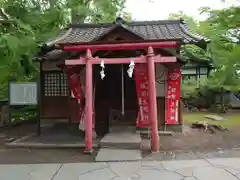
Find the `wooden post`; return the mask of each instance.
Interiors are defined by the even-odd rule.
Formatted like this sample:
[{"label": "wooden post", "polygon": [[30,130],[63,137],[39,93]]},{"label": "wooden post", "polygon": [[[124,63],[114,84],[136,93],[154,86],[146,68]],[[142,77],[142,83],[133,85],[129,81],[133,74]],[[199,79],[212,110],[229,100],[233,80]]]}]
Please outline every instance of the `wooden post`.
[{"label": "wooden post", "polygon": [[158,130],[157,111],[156,91],[156,87],[155,72],[155,61],[154,63],[155,58],[154,51],[152,47],[149,47],[147,57],[149,58],[147,59],[148,65],[148,70],[149,90],[148,94],[149,98],[149,117],[151,121],[152,125],[151,127],[152,145],[152,151],[154,152],[158,152],[159,150],[159,141]]},{"label": "wooden post", "polygon": [[85,97],[86,99],[86,116],[84,120],[85,122],[85,153],[92,153],[92,118],[93,114],[92,109],[93,111],[92,102],[92,94],[93,90],[92,81],[92,65],[90,62],[90,61],[92,57],[91,51],[88,49],[86,53],[86,87],[85,91],[86,95]]}]

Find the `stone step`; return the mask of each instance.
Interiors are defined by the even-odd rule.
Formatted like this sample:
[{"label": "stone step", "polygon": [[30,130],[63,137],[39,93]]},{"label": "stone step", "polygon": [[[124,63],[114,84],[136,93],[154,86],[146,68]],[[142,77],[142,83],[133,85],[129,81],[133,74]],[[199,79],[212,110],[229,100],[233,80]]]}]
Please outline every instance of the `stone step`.
[{"label": "stone step", "polygon": [[103,162],[120,161],[137,161],[142,159],[141,153],[140,150],[134,150],[118,149],[100,148],[100,149],[97,156],[95,160],[98,162]]},{"label": "stone step", "polygon": [[110,132],[117,133],[127,132],[130,133],[136,133],[136,127],[134,126],[128,126],[124,125],[126,126],[116,126],[110,127]]},{"label": "stone step", "polygon": [[141,139],[140,134],[131,132],[112,132],[107,134],[101,139],[100,143],[100,147],[102,148],[119,149],[140,149],[141,143]]}]

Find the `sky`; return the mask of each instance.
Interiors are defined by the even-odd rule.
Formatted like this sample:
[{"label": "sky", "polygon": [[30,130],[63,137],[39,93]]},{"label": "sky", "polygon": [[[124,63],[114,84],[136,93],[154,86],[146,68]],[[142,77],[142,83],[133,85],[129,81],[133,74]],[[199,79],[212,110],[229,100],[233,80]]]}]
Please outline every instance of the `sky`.
[{"label": "sky", "polygon": [[133,20],[143,21],[148,20],[160,20],[167,19],[169,14],[171,13],[175,13],[179,11],[182,11],[186,14],[191,16],[198,20],[202,20],[206,18],[206,15],[200,15],[198,9],[201,7],[210,7],[214,9],[220,9],[228,7],[232,5],[232,4],[240,6],[240,0],[228,0],[224,3],[219,0],[127,0],[126,6],[126,10],[132,14]]}]

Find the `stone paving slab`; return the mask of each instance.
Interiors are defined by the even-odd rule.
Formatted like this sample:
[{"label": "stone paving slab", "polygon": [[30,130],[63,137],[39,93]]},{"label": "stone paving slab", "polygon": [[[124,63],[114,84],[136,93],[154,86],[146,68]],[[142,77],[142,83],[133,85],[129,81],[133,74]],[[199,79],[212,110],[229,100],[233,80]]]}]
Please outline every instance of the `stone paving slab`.
[{"label": "stone paving slab", "polygon": [[[166,180],[239,180],[240,174],[237,170],[240,170],[238,165],[240,162],[240,158],[232,159],[210,159],[194,161],[191,160],[187,161],[146,161],[124,162],[93,163],[81,163],[63,164],[59,164],[15,165],[0,165],[0,180],[71,180],[140,180],[157,180],[161,179]],[[233,172],[229,172],[228,168],[232,169],[232,167],[227,167],[232,164],[237,166]]]},{"label": "stone paving slab", "polygon": [[80,174],[82,175],[91,173],[89,172],[95,172],[93,171],[104,169],[104,171],[107,170],[108,166],[108,164],[106,163],[69,163],[71,164],[66,164],[62,165],[62,166],[58,173],[56,174],[52,180],[76,180],[79,178]]},{"label": "stone paving slab", "polygon": [[237,180],[237,178],[225,170],[223,169],[216,168],[212,166],[207,166],[209,167],[203,167],[194,169],[194,176],[199,180],[209,180],[207,179],[212,180]]},{"label": "stone paving slab", "polygon": [[163,161],[162,163],[163,167],[167,170],[171,170],[172,171],[184,168],[195,167],[202,167],[211,165],[207,162],[207,161],[203,159],[198,159],[200,160],[186,160],[170,161]]},{"label": "stone paving slab", "polygon": [[230,167],[234,169],[240,170],[240,159],[238,158],[218,158],[216,159],[208,159],[206,160],[214,166],[223,167]]},{"label": "stone paving slab", "polygon": [[51,180],[52,178],[62,165],[60,164],[32,164],[30,165],[0,165],[0,180]]},{"label": "stone paving slab", "polygon": [[101,148],[99,151],[97,156],[96,157],[96,161],[99,162],[123,161],[133,161],[140,160],[142,159],[140,150],[133,150],[121,149],[117,149]]}]

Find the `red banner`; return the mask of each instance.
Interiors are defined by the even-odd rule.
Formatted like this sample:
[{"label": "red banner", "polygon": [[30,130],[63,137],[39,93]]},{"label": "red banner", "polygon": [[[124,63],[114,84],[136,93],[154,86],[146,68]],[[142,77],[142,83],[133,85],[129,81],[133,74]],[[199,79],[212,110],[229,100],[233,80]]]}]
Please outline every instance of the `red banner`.
[{"label": "red banner", "polygon": [[136,88],[138,100],[139,110],[137,117],[136,123],[136,127],[148,127],[151,123],[150,124],[149,113],[149,108],[148,89],[148,72],[147,65],[143,63],[141,64],[136,64],[134,70],[134,76],[136,84]]},{"label": "red banner", "polygon": [[[84,121],[85,117],[85,112],[86,110],[84,93],[82,88],[80,75],[80,71],[78,67],[75,67],[71,68],[67,68],[63,70],[66,72],[68,79],[69,86],[75,98],[78,102],[79,106],[79,110],[78,117],[79,121],[76,123],[79,123],[79,128],[83,130],[85,129]],[[93,108],[93,114],[92,125],[93,129],[95,129],[95,120],[94,105]],[[95,133],[95,130],[94,131]]]},{"label": "red banner", "polygon": [[175,68],[177,69],[169,69],[168,72],[168,76],[166,90],[166,124],[178,124],[179,112],[178,114],[179,106],[180,94],[181,76],[180,68]]},{"label": "red banner", "polygon": [[80,75],[75,72],[74,70],[70,69],[68,69],[67,72],[69,85],[72,92],[77,101],[78,101],[79,105],[79,121],[81,120],[83,115],[84,109],[84,98],[83,91],[81,85]]}]

